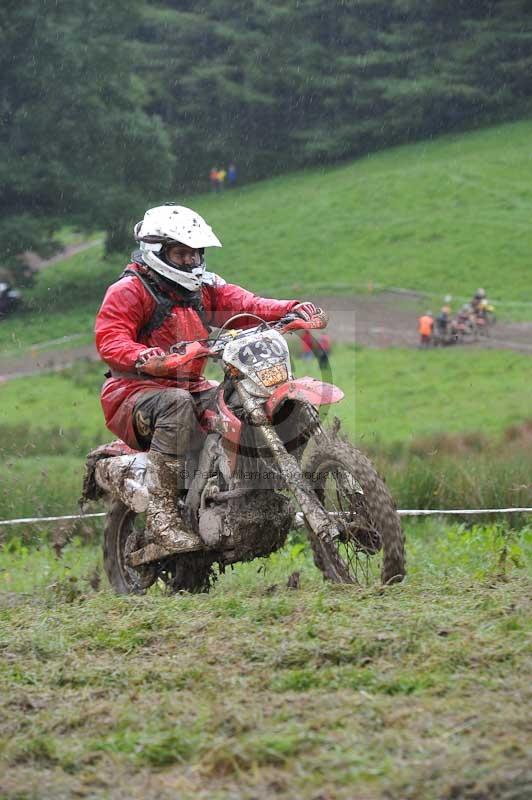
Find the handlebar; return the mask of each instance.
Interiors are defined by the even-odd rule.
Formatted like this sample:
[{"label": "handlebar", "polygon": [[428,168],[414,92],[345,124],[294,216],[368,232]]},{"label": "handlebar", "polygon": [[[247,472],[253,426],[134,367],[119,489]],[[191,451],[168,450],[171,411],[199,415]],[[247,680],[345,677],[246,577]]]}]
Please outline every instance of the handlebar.
[{"label": "handlebar", "polygon": [[[293,313],[289,313],[275,323],[271,324],[263,320],[260,324],[252,328],[240,329],[237,334],[232,333],[220,334],[213,340],[206,340],[206,345],[214,355],[220,352],[224,348],[227,343],[235,338],[248,335],[265,327],[277,331],[282,334],[289,333],[299,330],[317,329],[321,329],[326,327],[328,323],[328,317],[327,313],[320,309],[318,314],[314,315],[310,320],[304,320],[297,314]],[[241,314],[234,317],[249,317],[249,314]]]},{"label": "handlebar", "polygon": [[[257,326],[240,330],[236,333],[232,331],[224,334],[220,333],[214,340],[209,339],[198,341],[182,342],[172,346],[168,355],[153,357],[138,367],[139,371],[157,377],[173,374],[192,360],[208,357],[217,358],[223,351],[227,343],[241,336],[247,335],[264,327],[275,330],[283,334],[300,330],[321,329],[326,327],[328,322],[328,315],[322,309],[309,320],[304,320],[299,315],[292,313],[286,315],[273,325],[263,320]],[[244,317],[249,318],[249,314],[243,313],[231,318]]]}]

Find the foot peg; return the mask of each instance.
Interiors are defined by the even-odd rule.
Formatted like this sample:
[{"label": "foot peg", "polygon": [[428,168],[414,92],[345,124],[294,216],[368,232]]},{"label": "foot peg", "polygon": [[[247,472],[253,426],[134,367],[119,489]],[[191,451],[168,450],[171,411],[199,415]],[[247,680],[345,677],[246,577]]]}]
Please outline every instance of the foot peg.
[{"label": "foot peg", "polygon": [[194,552],[203,549],[201,541],[196,537],[190,537],[190,540],[179,545],[170,546],[166,546],[162,544],[153,542],[138,550],[132,552],[126,559],[128,565],[135,568],[151,562],[162,560],[167,557],[184,553]]}]

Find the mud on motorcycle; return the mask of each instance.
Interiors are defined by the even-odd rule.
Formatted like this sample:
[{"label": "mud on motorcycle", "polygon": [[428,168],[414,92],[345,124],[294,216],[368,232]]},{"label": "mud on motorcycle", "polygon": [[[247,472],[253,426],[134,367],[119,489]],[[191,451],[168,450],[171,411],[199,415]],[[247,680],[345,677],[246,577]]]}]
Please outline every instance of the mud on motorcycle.
[{"label": "mud on motorcycle", "polygon": [[202,343],[179,344],[164,362],[177,371],[192,358],[209,357],[219,362],[225,374],[212,403],[199,420],[205,436],[200,449],[187,456],[187,485],[178,502],[182,518],[204,543],[201,550],[184,554],[169,553],[144,539],[143,519],[150,497],[143,479],[146,467],[146,453],[134,451],[121,442],[105,445],[89,454],[83,499],[107,498],[109,505],[104,535],[104,567],[111,585],[119,593],[138,593],[161,580],[170,591],[204,591],[209,589],[215,564],[222,573],[227,565],[264,557],[282,548],[290,531],[299,523],[305,526],[316,565],[329,581],[352,584],[389,583],[399,581],[405,576],[404,539],[394,501],[369,459],[333,430],[326,430],[320,421],[319,408],[342,400],[343,392],[334,385],[307,377],[295,379],[284,334],[299,330],[323,328],[328,322],[322,311],[307,322],[290,313],[274,325],[257,318],[259,324],[253,328],[227,330],[227,326],[245,317],[248,325],[251,314],[235,315],[214,337]]}]

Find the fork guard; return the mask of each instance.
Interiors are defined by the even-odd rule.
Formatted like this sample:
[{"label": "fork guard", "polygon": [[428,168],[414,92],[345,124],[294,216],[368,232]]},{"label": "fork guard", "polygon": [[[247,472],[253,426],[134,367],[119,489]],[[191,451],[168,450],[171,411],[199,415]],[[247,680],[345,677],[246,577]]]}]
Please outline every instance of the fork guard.
[{"label": "fork guard", "polygon": [[291,400],[310,403],[313,406],[327,405],[337,403],[343,399],[344,395],[343,391],[332,384],[322,382],[316,379],[309,377],[305,377],[288,381],[280,385],[272,394],[264,405],[264,409],[268,419],[272,419],[273,415],[280,404],[287,400]]}]

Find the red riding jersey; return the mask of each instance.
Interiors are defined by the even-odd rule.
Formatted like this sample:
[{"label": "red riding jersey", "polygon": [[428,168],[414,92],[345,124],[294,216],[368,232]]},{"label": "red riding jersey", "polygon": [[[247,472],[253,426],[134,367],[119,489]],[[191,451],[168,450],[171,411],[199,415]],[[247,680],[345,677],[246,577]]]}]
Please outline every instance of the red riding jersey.
[{"label": "red riding jersey", "polygon": [[[122,377],[110,377],[104,383],[101,394],[101,401],[107,426],[112,432],[133,447],[137,446],[131,418],[132,398],[140,393],[160,388],[178,387],[193,392],[203,391],[212,385],[202,376],[207,358],[199,358],[186,364],[182,371],[174,378],[150,378],[136,377],[135,365],[141,352],[149,347],[160,347],[167,352],[173,344],[204,339],[210,334],[197,311],[192,307],[182,307],[182,294],[170,291],[169,295],[176,303],[162,325],[145,336],[140,333],[152,317],[156,306],[156,301],[138,278],[126,275],[108,288],[95,323],[96,345],[98,352],[114,373],[127,373]],[[276,321],[289,312],[300,301],[296,300],[284,301],[262,298],[236,285],[226,283],[216,275],[207,273],[201,291],[205,320],[212,326],[219,327],[235,314],[242,313],[255,314],[268,321]],[[253,318],[246,319],[237,320],[237,327],[244,328],[258,324]],[[129,270],[137,271],[142,268],[134,263],[128,266]]]}]

